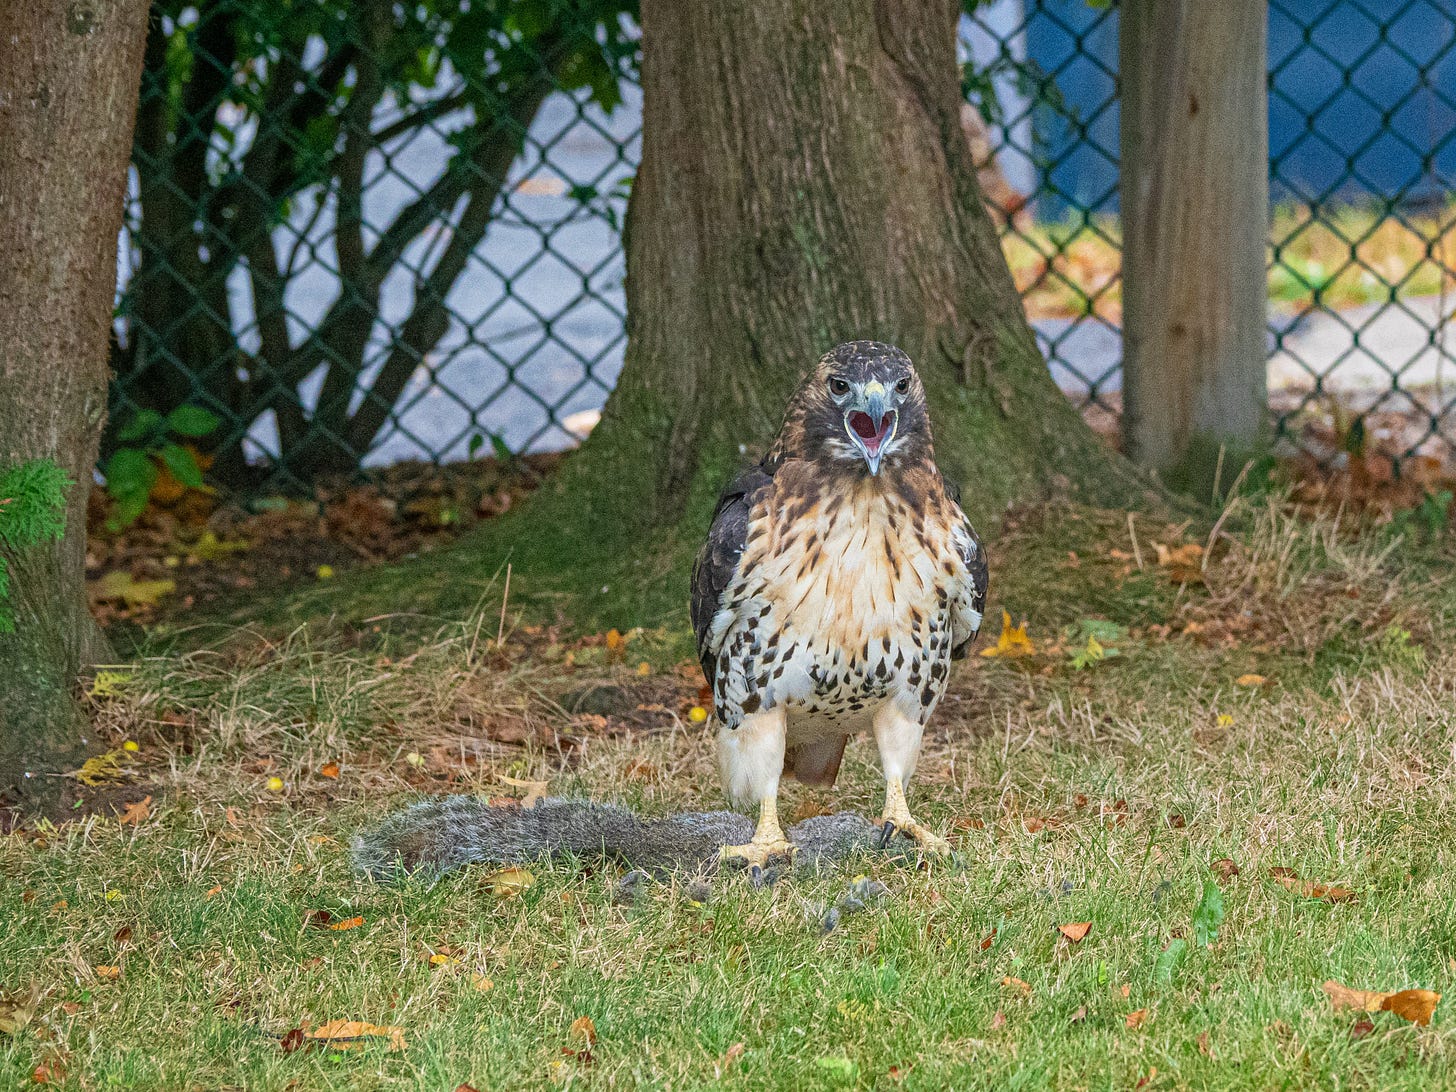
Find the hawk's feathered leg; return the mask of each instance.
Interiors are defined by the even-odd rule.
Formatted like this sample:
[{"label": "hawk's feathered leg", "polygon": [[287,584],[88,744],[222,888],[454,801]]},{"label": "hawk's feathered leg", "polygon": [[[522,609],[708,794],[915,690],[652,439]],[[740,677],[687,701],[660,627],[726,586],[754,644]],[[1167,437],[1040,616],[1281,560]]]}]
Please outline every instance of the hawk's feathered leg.
[{"label": "hawk's feathered leg", "polygon": [[949,843],[913,819],[908,807],[903,787],[913,773],[920,749],[923,727],[917,719],[906,715],[892,702],[880,709],[874,717],[874,732],[886,781],[886,798],[881,820],[889,837],[897,830],[913,838],[926,851],[938,854],[950,853]]},{"label": "hawk's feathered leg", "polygon": [[778,820],[776,798],[783,769],[787,734],[784,708],[780,706],[763,712],[746,716],[734,727],[722,726],[719,737],[719,754],[724,786],[729,796],[739,801],[760,803],[760,815],[752,840],[747,844],[725,846],[720,853],[721,860],[743,858],[751,867],[764,868],[772,857],[792,856],[796,847],[785,836]]}]

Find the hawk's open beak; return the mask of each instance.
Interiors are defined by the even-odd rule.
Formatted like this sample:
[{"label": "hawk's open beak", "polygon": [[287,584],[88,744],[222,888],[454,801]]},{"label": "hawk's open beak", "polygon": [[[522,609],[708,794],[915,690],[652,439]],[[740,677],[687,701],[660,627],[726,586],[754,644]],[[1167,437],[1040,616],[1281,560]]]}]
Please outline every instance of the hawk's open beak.
[{"label": "hawk's open beak", "polygon": [[871,474],[878,474],[884,448],[894,435],[898,417],[897,410],[890,408],[885,387],[877,381],[870,381],[848,407],[844,419],[846,431],[864,457]]}]

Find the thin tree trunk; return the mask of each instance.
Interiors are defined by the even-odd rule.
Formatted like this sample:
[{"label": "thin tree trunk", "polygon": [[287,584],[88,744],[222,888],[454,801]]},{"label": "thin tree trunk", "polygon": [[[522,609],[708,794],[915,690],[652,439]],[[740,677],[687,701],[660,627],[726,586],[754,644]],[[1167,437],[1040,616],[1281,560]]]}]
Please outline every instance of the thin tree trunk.
[{"label": "thin tree trunk", "polygon": [[1069,486],[1090,498],[1127,499],[1140,485],[1134,474],[1088,431],[1048,376],[982,200],[963,127],[955,45],[959,5],[952,0],[865,0],[830,5],[811,0],[732,0],[708,4],[643,0],[644,146],[629,206],[627,242],[628,349],[623,373],[597,429],[559,481],[564,510],[550,515],[591,528],[626,527],[634,541],[682,525],[689,539],[701,533],[716,492],[748,454],[761,450],[778,427],[787,396],[807,369],[834,344],[863,337],[893,342],[911,354],[928,387],[939,462],[964,484],[968,509],[990,523],[1010,501]]},{"label": "thin tree trunk", "polygon": [[39,0],[0,5],[0,234],[7,241],[0,262],[0,467],[41,459],[57,463],[74,482],[67,495],[65,536],[55,544],[14,552],[0,545],[10,572],[16,632],[0,637],[0,796],[41,801],[54,794],[56,768],[85,747],[85,721],[76,697],[77,679],[106,648],[87,609],[84,588],[86,505],[106,403],[109,328],[116,281],[116,252],[147,20],[146,0]]},{"label": "thin tree trunk", "polygon": [[1121,203],[1124,227],[1124,303],[1125,433],[1131,457],[1181,485],[1206,487],[1223,448],[1236,460],[1258,447],[1267,418],[1265,253],[1268,211],[1266,0],[1124,0],[1120,13],[1121,139]]}]

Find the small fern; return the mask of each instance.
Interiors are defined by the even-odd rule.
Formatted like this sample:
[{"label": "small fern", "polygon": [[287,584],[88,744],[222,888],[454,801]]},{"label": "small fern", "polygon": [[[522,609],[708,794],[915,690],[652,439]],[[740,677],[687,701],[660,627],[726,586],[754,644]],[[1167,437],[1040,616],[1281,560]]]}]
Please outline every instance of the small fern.
[{"label": "small fern", "polygon": [[[33,460],[7,468],[0,468],[0,545],[12,553],[62,538],[65,526],[65,492],[72,483],[64,471],[51,460]],[[14,618],[9,596],[9,573],[4,557],[0,555],[0,634],[14,632]]]}]

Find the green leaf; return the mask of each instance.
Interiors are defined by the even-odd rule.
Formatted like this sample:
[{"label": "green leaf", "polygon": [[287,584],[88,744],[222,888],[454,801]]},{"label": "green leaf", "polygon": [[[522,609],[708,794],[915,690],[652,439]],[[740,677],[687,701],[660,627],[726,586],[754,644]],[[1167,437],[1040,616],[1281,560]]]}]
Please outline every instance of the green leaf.
[{"label": "green leaf", "polygon": [[199,488],[204,484],[201,468],[192,452],[175,443],[168,443],[160,449],[159,456],[174,478],[181,484],[189,488]]},{"label": "green leaf", "polygon": [[103,468],[107,493],[119,502],[139,496],[143,505],[157,479],[158,471],[156,464],[145,452],[134,448],[122,448],[114,453]]},{"label": "green leaf", "polygon": [[209,410],[194,405],[182,405],[173,410],[164,420],[167,431],[184,437],[197,438],[209,435],[220,425],[221,419]]},{"label": "green leaf", "polygon": [[473,459],[477,453],[485,444],[485,438],[481,433],[475,432],[470,437],[468,441],[468,458]]},{"label": "green leaf", "polygon": [[503,439],[497,434],[491,434],[490,437],[492,448],[498,460],[505,462],[512,460],[514,456],[512,452]]},{"label": "green leaf", "polygon": [[1204,884],[1202,897],[1193,917],[1194,943],[1202,949],[1217,939],[1218,931],[1225,918],[1225,906],[1221,889],[1215,881],[1207,880]]},{"label": "green leaf", "polygon": [[1154,969],[1154,982],[1165,985],[1170,984],[1180,968],[1187,952],[1188,944],[1184,938],[1173,938],[1159,956]]},{"label": "green leaf", "polygon": [[151,435],[163,419],[161,414],[151,409],[143,409],[133,415],[126,425],[117,432],[117,441],[121,443],[131,443]]}]

